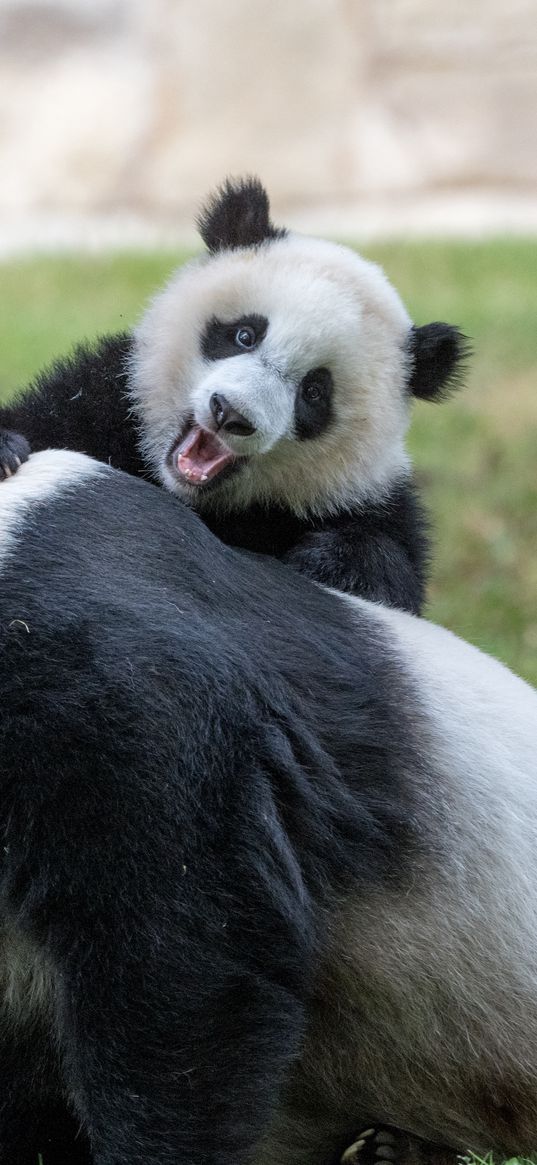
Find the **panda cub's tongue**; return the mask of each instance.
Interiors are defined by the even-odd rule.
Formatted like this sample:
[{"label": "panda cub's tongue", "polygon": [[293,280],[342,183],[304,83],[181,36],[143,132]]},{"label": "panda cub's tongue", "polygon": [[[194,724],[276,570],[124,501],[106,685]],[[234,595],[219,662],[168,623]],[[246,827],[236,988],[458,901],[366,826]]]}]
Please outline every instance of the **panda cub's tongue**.
[{"label": "panda cub's tongue", "polygon": [[229,464],[234,460],[235,456],[216,435],[198,425],[194,425],[177,449],[177,458],[176,463],[178,472],[191,484],[197,484],[202,483],[215,477]]}]

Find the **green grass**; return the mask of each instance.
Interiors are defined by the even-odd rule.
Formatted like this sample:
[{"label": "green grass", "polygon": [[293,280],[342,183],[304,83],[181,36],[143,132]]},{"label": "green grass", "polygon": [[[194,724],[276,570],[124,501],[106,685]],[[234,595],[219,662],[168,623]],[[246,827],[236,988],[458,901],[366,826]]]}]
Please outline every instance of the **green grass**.
[{"label": "green grass", "polygon": [[127,328],[138,318],[149,295],[160,286],[183,256],[173,255],[136,254],[93,258],[68,256],[39,258],[0,263],[0,399],[6,397],[15,386],[22,385],[39,368],[53,357],[63,354],[78,340],[100,333]]},{"label": "green grass", "polygon": [[[368,256],[380,262],[401,292],[417,324],[441,318],[460,325],[472,338],[474,349],[467,386],[454,400],[441,406],[418,403],[409,440],[426,497],[432,509],[436,543],[429,615],[503,660],[537,685],[537,241],[499,240],[484,243],[388,243],[368,248]],[[129,327],[138,316],[149,294],[161,285],[181,257],[172,253],[82,257],[46,257],[0,264],[0,395],[6,396],[53,356],[65,353],[74,341],[103,331]]]},{"label": "green grass", "polygon": [[438,318],[458,323],[472,339],[474,348],[467,387],[451,403],[438,407],[420,403],[416,408],[410,444],[434,517],[436,548],[429,612],[432,617],[502,659],[532,683],[537,681],[537,242],[500,242],[477,245],[434,244],[380,249],[378,254],[404,295],[417,322]]},{"label": "green grass", "polygon": [[[490,1153],[484,1158],[470,1154],[469,1156],[461,1159],[461,1161],[470,1163],[468,1165],[494,1165],[494,1159]],[[535,1162],[533,1158],[511,1158],[504,1162],[504,1165],[535,1165]]]}]

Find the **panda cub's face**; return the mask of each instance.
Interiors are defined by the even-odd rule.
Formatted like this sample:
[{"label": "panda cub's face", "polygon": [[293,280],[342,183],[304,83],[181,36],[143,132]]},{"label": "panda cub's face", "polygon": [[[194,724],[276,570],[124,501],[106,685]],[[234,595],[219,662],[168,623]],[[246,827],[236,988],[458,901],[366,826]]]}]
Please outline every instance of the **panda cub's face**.
[{"label": "panda cub's face", "polygon": [[377,496],[408,471],[403,440],[408,419],[411,321],[399,298],[380,269],[342,246],[278,231],[270,223],[266,194],[255,181],[225,188],[202,215],[201,231],[211,253],[181,269],[149,308],[136,333],[131,370],[131,396],[141,420],[141,449],[162,483],[197,508],[243,508],[254,502],[277,502],[299,513],[324,513]]}]

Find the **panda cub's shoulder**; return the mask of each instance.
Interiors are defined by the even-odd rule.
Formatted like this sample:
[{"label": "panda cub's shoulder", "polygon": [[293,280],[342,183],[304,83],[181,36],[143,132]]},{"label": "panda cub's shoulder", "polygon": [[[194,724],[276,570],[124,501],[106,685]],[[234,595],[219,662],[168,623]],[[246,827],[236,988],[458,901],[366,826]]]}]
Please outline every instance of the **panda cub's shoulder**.
[{"label": "panda cub's shoulder", "polygon": [[203,209],[198,224],[208,252],[178,271],[149,307],[136,331],[130,367],[130,394],[140,424],[141,448],[153,475],[200,513],[208,525],[227,543],[282,558],[318,582],[416,612],[422,605],[428,553],[427,529],[412,478],[405,440],[412,398],[441,399],[456,380],[465,352],[465,341],[457,329],[441,322],[415,328],[400,298],[380,268],[344,246],[299,235],[273,225],[266,192],[256,178],[225,183]]}]

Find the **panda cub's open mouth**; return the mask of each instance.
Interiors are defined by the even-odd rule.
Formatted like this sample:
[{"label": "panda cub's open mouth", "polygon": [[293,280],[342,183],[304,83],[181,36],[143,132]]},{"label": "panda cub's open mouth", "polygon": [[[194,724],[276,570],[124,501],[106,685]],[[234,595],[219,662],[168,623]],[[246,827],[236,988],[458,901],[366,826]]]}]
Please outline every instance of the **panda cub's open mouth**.
[{"label": "panda cub's open mouth", "polygon": [[225,444],[217,434],[206,429],[190,419],[168,456],[169,464],[175,476],[183,483],[198,489],[209,487],[223,476],[227,477],[231,471],[238,469],[246,462],[247,458],[233,453]]}]

